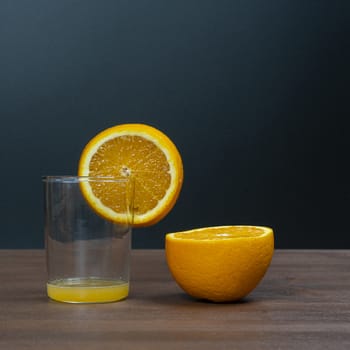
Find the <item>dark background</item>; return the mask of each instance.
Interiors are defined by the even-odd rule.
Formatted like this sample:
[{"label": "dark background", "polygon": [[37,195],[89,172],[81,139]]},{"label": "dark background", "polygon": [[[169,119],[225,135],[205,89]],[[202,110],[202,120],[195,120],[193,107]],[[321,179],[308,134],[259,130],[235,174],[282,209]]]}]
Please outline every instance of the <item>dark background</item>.
[{"label": "dark background", "polygon": [[350,1],[312,0],[234,1],[230,0],[172,1],[155,0],[73,1],[35,1],[1,0],[0,5],[0,34],[1,198],[1,248],[43,248],[42,175],[76,174],[80,152],[89,139],[105,128],[125,122],[143,122],[159,128],[173,139],[183,156],[185,175],[184,187],[176,206],[165,219],[153,227],[134,230],[134,248],[163,248],[164,233],[210,225],[241,224],[269,225],[275,228],[276,248],[350,248],[350,235],[348,223],[349,201],[349,131],[347,119],[350,115]]}]

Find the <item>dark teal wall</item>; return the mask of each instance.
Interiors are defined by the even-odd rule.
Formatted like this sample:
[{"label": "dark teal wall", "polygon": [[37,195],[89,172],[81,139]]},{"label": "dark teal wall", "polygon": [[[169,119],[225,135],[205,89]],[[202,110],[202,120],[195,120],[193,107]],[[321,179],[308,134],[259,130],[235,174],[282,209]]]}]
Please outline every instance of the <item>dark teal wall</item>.
[{"label": "dark teal wall", "polygon": [[163,247],[164,233],[201,226],[229,224],[258,224],[274,226],[276,233],[276,247],[281,248],[350,248],[350,237],[347,218],[349,209],[349,153],[350,81],[350,1],[324,0],[294,1],[290,0],[200,1],[142,1],[38,1],[0,1],[0,100],[1,134],[0,142],[1,224],[0,248],[43,247],[41,175],[75,174],[80,152],[87,141],[99,131],[113,125],[126,122],[143,122],[158,127],[172,138],[183,155],[185,174],[184,188],[176,206],[166,219],[153,227],[134,230],[134,247]]}]

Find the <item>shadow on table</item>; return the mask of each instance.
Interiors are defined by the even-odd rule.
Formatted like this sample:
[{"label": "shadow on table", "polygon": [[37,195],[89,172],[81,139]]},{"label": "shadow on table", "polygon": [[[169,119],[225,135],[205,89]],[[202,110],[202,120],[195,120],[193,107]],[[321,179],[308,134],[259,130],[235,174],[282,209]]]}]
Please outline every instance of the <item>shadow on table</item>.
[{"label": "shadow on table", "polygon": [[154,294],[151,296],[145,296],[144,300],[147,300],[154,303],[165,305],[182,305],[182,306],[191,304],[192,305],[208,305],[206,306],[213,305],[243,305],[253,303],[256,301],[253,297],[248,296],[240,300],[232,302],[213,302],[208,300],[202,299],[196,299],[183,292],[179,292],[177,293],[169,293],[157,294],[159,295]]}]

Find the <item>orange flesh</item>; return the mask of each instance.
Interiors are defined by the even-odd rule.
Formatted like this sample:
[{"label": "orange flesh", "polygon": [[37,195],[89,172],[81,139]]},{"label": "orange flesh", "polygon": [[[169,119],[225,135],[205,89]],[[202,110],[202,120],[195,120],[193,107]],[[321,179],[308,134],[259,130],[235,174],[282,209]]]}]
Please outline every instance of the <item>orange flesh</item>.
[{"label": "orange flesh", "polygon": [[[134,135],[126,135],[109,140],[99,147],[98,151],[93,156],[90,161],[89,176],[128,176],[137,175],[135,178],[135,206],[134,210],[139,214],[143,214],[154,208],[164,196],[171,183],[170,167],[164,153],[152,142],[142,137]],[[95,183],[90,183],[95,196],[102,199],[102,203],[117,212],[123,209],[118,207],[118,203],[123,203],[123,200],[116,200],[118,193],[124,193],[120,189],[118,184],[113,185],[113,189],[111,189],[111,184],[106,185]],[[147,177],[141,175],[147,173]],[[149,176],[150,172],[154,176]]]},{"label": "orange flesh", "polygon": [[258,237],[264,233],[264,231],[260,229],[256,228],[249,228],[249,229],[241,227],[236,227],[232,228],[222,229],[209,228],[202,232],[199,230],[195,232],[186,232],[173,234],[175,238],[183,239],[204,240],[216,240],[237,238],[252,237]]}]

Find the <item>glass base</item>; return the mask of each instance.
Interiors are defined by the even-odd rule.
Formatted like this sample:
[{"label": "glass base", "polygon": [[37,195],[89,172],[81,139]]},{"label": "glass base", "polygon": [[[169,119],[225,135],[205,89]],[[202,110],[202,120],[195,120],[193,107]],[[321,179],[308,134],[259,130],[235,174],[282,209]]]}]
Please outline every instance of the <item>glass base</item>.
[{"label": "glass base", "polygon": [[48,297],[56,301],[71,303],[105,303],[119,301],[127,298],[129,291],[129,283],[119,280],[110,280],[94,278],[71,278],[67,279],[62,279],[51,281],[47,284],[47,291]]}]

